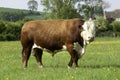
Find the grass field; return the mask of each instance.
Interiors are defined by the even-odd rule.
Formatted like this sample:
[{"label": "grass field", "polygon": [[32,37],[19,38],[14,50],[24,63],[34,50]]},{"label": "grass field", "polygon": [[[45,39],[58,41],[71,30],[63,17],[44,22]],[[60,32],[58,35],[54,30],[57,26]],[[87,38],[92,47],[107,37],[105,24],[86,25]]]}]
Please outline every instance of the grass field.
[{"label": "grass field", "polygon": [[70,56],[69,55],[66,51],[64,51],[57,53],[53,58],[49,53],[45,52],[44,52],[43,56],[43,60],[44,68],[38,68],[38,66],[34,57],[32,56],[31,56],[29,61],[28,68],[24,70],[22,67],[21,56],[21,45],[19,41],[4,42],[0,42],[0,80],[120,80],[120,38],[96,38],[96,40],[89,45],[87,47],[85,55],[79,61],[79,67],[77,68],[73,67],[70,69],[67,68],[67,65],[69,61]]}]

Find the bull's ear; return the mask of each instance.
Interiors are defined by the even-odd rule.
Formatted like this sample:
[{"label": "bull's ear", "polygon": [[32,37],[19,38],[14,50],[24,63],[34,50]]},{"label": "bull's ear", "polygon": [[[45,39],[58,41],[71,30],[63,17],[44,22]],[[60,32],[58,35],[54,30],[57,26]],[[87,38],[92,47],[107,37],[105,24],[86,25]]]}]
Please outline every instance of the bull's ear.
[{"label": "bull's ear", "polygon": [[80,32],[84,31],[83,27],[81,25],[79,26]]},{"label": "bull's ear", "polygon": [[85,21],[81,19],[80,22],[81,27],[83,25]]},{"label": "bull's ear", "polygon": [[81,19],[79,21],[79,28],[81,28],[85,21]]},{"label": "bull's ear", "polygon": [[80,25],[77,27],[81,28],[85,21],[83,19],[79,19],[78,25]]}]

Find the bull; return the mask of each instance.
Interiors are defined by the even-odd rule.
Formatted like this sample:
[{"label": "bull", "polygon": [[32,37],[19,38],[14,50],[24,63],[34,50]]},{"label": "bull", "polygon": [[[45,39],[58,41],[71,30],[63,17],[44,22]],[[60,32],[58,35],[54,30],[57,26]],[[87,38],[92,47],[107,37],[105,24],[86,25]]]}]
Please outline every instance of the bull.
[{"label": "bull", "polygon": [[[92,41],[93,41],[94,36],[93,35],[90,31],[90,34],[89,31],[88,24],[87,23],[91,21],[85,22],[84,20],[80,19],[68,19],[66,20],[38,20],[30,21],[24,24],[21,31],[21,37],[22,51],[22,58],[23,68],[26,68],[27,66],[28,60],[30,56],[32,48],[33,48],[34,52],[34,55],[36,59],[39,66],[40,67],[44,66],[43,65],[42,62],[42,58],[43,50],[45,49],[49,51],[54,55],[56,51],[63,49],[68,51],[71,57],[69,63],[68,62],[68,67],[72,67],[73,63],[75,64],[75,67],[78,67],[78,59],[83,55],[86,45],[87,44]],[[91,29],[91,23],[89,26]],[[95,26],[93,25],[92,25],[93,28]]]}]

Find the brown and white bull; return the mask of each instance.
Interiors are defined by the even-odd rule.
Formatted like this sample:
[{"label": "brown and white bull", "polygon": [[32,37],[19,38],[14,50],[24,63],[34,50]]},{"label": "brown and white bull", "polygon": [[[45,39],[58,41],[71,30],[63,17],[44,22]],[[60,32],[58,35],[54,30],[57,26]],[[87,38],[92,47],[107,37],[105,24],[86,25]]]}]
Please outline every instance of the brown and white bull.
[{"label": "brown and white bull", "polygon": [[72,67],[73,62],[77,68],[78,66],[78,59],[83,55],[85,48],[86,44],[87,44],[92,41],[93,41],[94,37],[94,31],[95,27],[94,26],[94,22],[92,20],[88,21],[84,21],[80,19],[69,19],[67,20],[40,20],[30,21],[24,24],[21,31],[21,35],[22,53],[22,57],[23,67],[26,68],[27,66],[28,60],[31,53],[32,47],[34,51],[34,55],[36,58],[38,64],[41,68],[43,66],[42,62],[42,58],[43,50],[45,49],[49,51],[54,55],[54,53],[58,50],[64,49],[68,51],[70,53],[71,57],[71,58],[68,64],[69,67]]}]

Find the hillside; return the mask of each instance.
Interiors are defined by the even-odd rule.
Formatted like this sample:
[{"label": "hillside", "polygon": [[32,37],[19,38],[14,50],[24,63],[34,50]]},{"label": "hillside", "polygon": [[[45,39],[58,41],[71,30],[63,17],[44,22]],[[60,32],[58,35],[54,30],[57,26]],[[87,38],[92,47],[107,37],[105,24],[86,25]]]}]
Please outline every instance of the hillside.
[{"label": "hillside", "polygon": [[9,8],[0,7],[0,12],[14,12],[19,11],[28,12],[28,10],[21,9],[17,9]]},{"label": "hillside", "polygon": [[16,21],[21,20],[25,18],[36,19],[42,19],[41,14],[43,13],[41,12],[36,11],[32,12],[28,10],[20,9],[16,9],[8,8],[0,7],[0,20],[11,21]]}]

